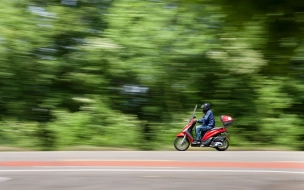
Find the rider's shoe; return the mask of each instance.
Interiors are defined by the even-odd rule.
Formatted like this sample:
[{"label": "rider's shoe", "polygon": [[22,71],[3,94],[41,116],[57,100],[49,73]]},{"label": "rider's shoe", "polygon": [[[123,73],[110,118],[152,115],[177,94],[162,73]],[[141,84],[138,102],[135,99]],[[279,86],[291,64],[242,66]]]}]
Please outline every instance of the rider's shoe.
[{"label": "rider's shoe", "polygon": [[193,143],[194,144],[200,144],[200,141],[195,140]]}]

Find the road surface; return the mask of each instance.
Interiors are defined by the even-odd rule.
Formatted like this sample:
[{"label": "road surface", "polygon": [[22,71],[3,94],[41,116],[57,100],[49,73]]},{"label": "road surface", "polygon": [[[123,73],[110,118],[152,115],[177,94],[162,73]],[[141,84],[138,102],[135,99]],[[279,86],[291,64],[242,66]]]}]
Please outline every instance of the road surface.
[{"label": "road surface", "polygon": [[65,152],[0,152],[0,189],[11,190],[55,190],[59,189],[72,190],[101,190],[105,189],[112,190],[170,190],[199,189],[220,190],[224,189],[243,190],[304,190],[304,152],[254,151],[227,151],[223,152],[211,151],[190,151],[186,152],[170,151],[89,151],[80,152],[69,151]]}]

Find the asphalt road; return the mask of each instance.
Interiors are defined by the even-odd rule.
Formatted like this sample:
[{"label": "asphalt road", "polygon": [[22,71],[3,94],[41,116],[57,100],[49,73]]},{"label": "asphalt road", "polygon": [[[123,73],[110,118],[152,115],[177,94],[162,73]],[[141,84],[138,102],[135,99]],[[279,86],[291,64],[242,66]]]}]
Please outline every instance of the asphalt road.
[{"label": "asphalt road", "polygon": [[0,190],[56,190],[60,189],[71,190],[101,190],[105,189],[112,190],[171,190],[198,189],[221,190],[227,189],[240,190],[304,190],[304,152],[289,152],[229,151],[224,152],[206,151],[184,152],[166,151],[98,151],[94,152],[0,152]]},{"label": "asphalt road", "polygon": [[192,161],[241,161],[252,162],[269,161],[300,162],[304,162],[304,151],[300,152],[294,151],[226,151],[222,152],[218,151],[184,151],[186,152],[178,151],[70,151],[40,152],[0,152],[0,161],[37,161],[72,160],[163,160]]}]

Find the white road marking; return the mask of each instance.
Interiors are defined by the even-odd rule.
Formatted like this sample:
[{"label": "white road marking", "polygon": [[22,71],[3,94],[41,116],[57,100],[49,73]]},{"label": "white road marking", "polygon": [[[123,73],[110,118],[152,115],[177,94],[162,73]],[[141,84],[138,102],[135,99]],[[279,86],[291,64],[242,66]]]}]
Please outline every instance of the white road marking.
[{"label": "white road marking", "polygon": [[0,177],[0,183],[3,182],[10,180],[12,179],[10,178]]},{"label": "white road marking", "polygon": [[[153,167],[155,166],[148,167],[150,166],[144,167],[140,167],[128,166],[124,166],[124,168],[139,169],[152,169],[150,168],[156,169],[160,168],[161,169],[173,169],[182,168],[180,167]],[[86,169],[92,168],[97,169],[97,168],[102,169],[105,167],[103,166],[75,166],[77,167],[73,166],[55,166],[58,168],[68,168],[81,169],[85,168]],[[55,167],[51,166],[31,166],[34,168],[41,168],[45,169],[49,168],[51,169]],[[111,168],[112,169],[121,169],[120,166],[107,166],[107,169]],[[1,168],[0,171],[1,173]]]},{"label": "white road marking", "polygon": [[96,162],[101,161],[111,162],[120,161],[125,162],[125,161],[129,162],[129,161],[133,162],[137,161],[148,162],[173,162],[178,160],[158,160],[142,159],[70,159],[66,160],[66,159],[64,160],[56,160],[59,161],[77,161],[75,162],[82,161],[98,161]]},{"label": "white road marking", "polygon": [[17,169],[19,170],[14,169],[10,170],[6,170],[0,170],[0,172],[5,173],[14,172],[12,173],[25,172],[225,172],[230,173],[228,172],[235,173],[273,173],[294,174],[304,174],[304,171],[299,171],[269,170],[209,170],[199,169],[195,170],[195,169],[191,170],[185,169],[36,169]]}]

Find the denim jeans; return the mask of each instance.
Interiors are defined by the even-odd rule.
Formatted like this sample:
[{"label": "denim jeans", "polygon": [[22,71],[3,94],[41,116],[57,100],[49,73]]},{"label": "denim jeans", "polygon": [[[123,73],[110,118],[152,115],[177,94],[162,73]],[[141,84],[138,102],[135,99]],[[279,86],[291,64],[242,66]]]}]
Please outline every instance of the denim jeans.
[{"label": "denim jeans", "polygon": [[204,132],[209,130],[213,128],[212,127],[204,125],[199,125],[201,126],[197,126],[196,129],[196,140],[199,141],[201,140],[201,132],[204,131]]}]

